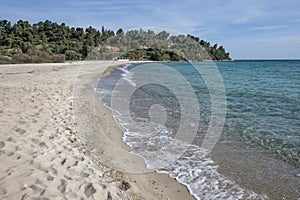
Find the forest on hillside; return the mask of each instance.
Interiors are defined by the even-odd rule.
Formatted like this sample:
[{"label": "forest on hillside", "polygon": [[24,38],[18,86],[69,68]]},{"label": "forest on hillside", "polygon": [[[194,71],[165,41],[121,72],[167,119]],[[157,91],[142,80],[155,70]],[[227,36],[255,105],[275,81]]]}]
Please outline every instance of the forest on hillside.
[{"label": "forest on hillside", "polygon": [[[20,20],[13,24],[7,20],[0,20],[0,63],[30,63],[53,62],[63,62],[66,60],[83,60],[88,58],[92,59],[94,54],[96,59],[115,59],[119,57],[126,57],[132,60],[152,60],[161,61],[165,60],[174,61],[191,60],[195,61],[208,60],[214,60],[219,61],[226,60],[230,60],[229,54],[223,47],[216,44],[212,45],[208,42],[190,35],[186,35],[170,36],[168,32],[162,31],[157,33],[149,30],[132,30],[125,32],[121,29],[114,31],[106,29],[103,25],[101,31],[91,26],[87,28],[75,27],[70,27],[63,23],[59,24],[48,20],[32,24],[27,21]],[[196,54],[201,54],[201,56],[196,56]]]}]

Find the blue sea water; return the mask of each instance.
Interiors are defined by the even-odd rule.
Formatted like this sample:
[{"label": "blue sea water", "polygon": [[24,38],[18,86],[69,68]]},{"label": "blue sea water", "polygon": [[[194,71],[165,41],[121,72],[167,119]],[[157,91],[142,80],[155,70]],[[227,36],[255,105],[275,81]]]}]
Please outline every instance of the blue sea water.
[{"label": "blue sea water", "polygon": [[227,111],[227,127],[229,127],[231,133],[236,133],[242,135],[245,139],[256,143],[268,149],[274,150],[279,156],[285,160],[295,164],[299,164],[300,154],[300,61],[244,61],[242,62],[216,63],[222,75],[226,87],[228,108]]},{"label": "blue sea water", "polygon": [[[223,81],[227,100],[221,102],[226,108],[226,116],[222,134],[229,134],[241,136],[244,140],[271,150],[283,160],[299,166],[300,159],[300,61],[234,61],[236,62],[198,63],[171,62],[167,63],[153,63],[141,71],[133,70],[142,64],[130,65],[117,70],[118,72],[102,80],[98,86],[98,92],[105,94],[101,101],[119,113],[116,117],[125,131],[123,139],[131,148],[131,152],[143,157],[148,168],[162,173],[166,173],[186,185],[191,193],[198,199],[262,199],[267,197],[242,188],[233,181],[225,177],[217,172],[217,164],[209,157],[201,145],[209,128],[212,112],[212,92],[206,78],[196,69],[208,69],[212,67],[218,69]],[[192,123],[185,126],[186,135],[197,127],[197,133],[192,143],[188,143],[175,138],[176,133],[180,128],[183,118]],[[117,98],[116,102],[127,101],[129,113],[122,115],[121,107],[114,106],[112,100]],[[121,88],[126,88],[130,86],[136,89],[128,97],[115,95],[122,93]],[[170,71],[158,69],[150,66],[163,65],[179,73],[185,79],[181,79]],[[148,84],[137,87],[140,78],[148,80]],[[165,85],[155,79],[154,76],[160,76],[167,80]],[[189,111],[183,112],[182,102],[188,102]],[[193,124],[196,110],[199,115],[199,122]],[[184,85],[184,81],[188,82],[192,88],[192,92]],[[178,90],[174,91],[174,87],[169,87],[174,83]],[[187,100],[180,101],[181,96]],[[193,97],[197,98],[196,102],[192,101]],[[153,82],[149,75],[153,74]],[[121,83],[122,87],[115,87]]]}]

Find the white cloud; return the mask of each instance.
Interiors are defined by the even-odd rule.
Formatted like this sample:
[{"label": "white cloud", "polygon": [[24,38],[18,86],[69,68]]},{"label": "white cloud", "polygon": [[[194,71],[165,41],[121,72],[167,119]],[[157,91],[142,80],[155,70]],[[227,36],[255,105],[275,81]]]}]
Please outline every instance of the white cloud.
[{"label": "white cloud", "polygon": [[266,26],[254,27],[249,30],[255,31],[257,30],[260,31],[265,31],[277,29],[281,29],[287,27],[286,25],[275,25],[271,26]]}]

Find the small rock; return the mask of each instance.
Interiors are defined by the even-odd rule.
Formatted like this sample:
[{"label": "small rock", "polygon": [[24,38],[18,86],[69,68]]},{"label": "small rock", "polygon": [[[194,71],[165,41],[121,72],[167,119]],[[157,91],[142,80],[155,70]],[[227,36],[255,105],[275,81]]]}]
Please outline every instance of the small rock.
[{"label": "small rock", "polygon": [[129,183],[123,180],[120,185],[119,188],[124,191],[128,190],[131,186],[130,185]]},{"label": "small rock", "polygon": [[295,177],[300,177],[300,173],[295,175],[297,176]]},{"label": "small rock", "polygon": [[85,186],[85,191],[84,192],[87,197],[89,197],[95,193],[96,193],[96,189],[94,188],[92,183],[88,183],[86,187]]}]

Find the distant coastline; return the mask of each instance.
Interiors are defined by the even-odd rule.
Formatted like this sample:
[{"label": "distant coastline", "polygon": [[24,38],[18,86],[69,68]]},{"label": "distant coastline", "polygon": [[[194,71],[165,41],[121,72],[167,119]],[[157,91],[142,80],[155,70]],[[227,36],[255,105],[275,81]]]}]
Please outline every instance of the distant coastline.
[{"label": "distant coastline", "polygon": [[265,62],[274,61],[298,61],[296,62],[300,61],[300,59],[235,59],[237,60],[233,60],[231,61],[240,62],[258,62],[256,61],[262,62],[267,61]]}]

